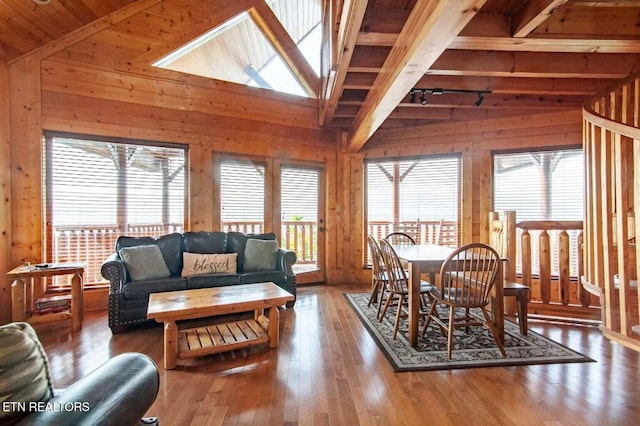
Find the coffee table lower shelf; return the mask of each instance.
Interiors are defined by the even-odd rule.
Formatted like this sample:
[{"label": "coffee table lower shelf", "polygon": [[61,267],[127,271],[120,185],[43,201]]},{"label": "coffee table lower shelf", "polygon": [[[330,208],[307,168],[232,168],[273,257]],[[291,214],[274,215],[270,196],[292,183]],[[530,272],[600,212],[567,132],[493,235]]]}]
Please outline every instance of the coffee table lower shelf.
[{"label": "coffee table lower shelf", "polygon": [[178,330],[178,348],[177,359],[183,359],[191,358],[263,344],[268,344],[270,339],[268,332],[269,321],[266,316],[260,315],[256,320],[250,319],[236,321],[193,328]]}]

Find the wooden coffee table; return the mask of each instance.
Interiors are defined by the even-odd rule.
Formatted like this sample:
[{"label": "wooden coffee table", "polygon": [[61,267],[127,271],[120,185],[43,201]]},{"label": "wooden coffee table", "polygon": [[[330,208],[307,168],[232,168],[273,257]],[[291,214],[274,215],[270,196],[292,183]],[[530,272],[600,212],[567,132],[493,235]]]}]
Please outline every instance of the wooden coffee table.
[{"label": "wooden coffee table", "polygon": [[[185,359],[267,343],[271,349],[277,347],[279,338],[279,307],[289,301],[294,300],[294,296],[272,282],[260,283],[159,293],[150,294],[147,317],[164,323],[164,369],[172,369],[176,367],[177,359]],[[254,310],[254,318],[194,328],[178,330],[176,321],[194,319],[233,313],[249,312]],[[265,317],[265,310],[269,311]]]}]

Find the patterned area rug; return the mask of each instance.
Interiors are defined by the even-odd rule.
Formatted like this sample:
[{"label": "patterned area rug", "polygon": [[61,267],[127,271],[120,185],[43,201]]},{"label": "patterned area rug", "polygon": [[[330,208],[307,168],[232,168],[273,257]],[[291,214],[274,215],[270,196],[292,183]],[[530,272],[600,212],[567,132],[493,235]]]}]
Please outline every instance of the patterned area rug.
[{"label": "patterned area rug", "polygon": [[[424,336],[420,337],[417,348],[412,348],[407,341],[408,324],[406,319],[401,322],[396,341],[392,338],[395,318],[395,308],[391,308],[381,323],[376,318],[377,309],[375,305],[367,306],[369,293],[350,293],[345,296],[367,329],[396,371],[436,370],[504,366],[560,363],[593,362],[594,360],[529,330],[527,337],[520,335],[518,325],[505,320],[505,348],[507,356],[503,357],[489,331],[483,327],[471,327],[468,335],[463,328],[454,331],[454,347],[451,360],[447,360],[447,340],[437,325],[432,322]],[[440,318],[449,318],[446,308],[440,312]]]}]

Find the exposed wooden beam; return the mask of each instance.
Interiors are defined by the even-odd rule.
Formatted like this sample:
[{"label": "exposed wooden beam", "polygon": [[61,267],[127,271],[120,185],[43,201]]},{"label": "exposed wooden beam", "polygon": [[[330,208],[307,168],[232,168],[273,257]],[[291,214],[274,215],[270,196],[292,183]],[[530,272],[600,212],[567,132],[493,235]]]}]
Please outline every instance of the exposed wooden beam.
[{"label": "exposed wooden beam", "polygon": [[513,37],[520,38],[525,37],[531,33],[539,25],[543,22],[559,7],[565,4],[569,0],[529,0],[522,8],[513,19]]},{"label": "exposed wooden beam", "polygon": [[[546,94],[565,95],[592,95],[612,84],[610,79],[586,79],[539,78],[501,77],[464,76],[448,76],[427,74],[416,83],[414,87],[445,88],[471,90],[489,90],[494,93],[507,94],[519,94],[542,95]],[[343,86],[345,90],[370,90],[374,83],[376,75],[368,73],[350,73],[346,78]]]},{"label": "exposed wooden beam", "polygon": [[451,1],[426,0],[416,3],[394,46],[385,61],[381,72],[377,78],[350,130],[347,140],[347,152],[358,152],[369,138],[380,126],[400,101],[436,60],[465,25],[469,22],[487,0],[463,0]]},{"label": "exposed wooden beam", "polygon": [[342,16],[340,22],[340,27],[336,38],[337,42],[337,56],[336,61],[337,69],[330,70],[327,92],[324,96],[320,106],[320,124],[322,125],[332,121],[342,90],[342,86],[348,70],[349,64],[356,47],[356,41],[368,4],[368,0],[345,0],[343,5]]},{"label": "exposed wooden beam", "polygon": [[[568,108],[580,108],[584,102],[585,96],[571,96],[541,95],[537,96],[527,95],[515,95],[495,94],[483,94],[484,100],[482,103],[482,108],[516,108],[539,109]],[[426,95],[427,105],[422,105],[418,102],[414,103],[410,103],[409,96],[405,96],[398,104],[399,107],[415,109],[446,108],[476,108],[475,103],[478,99],[476,94],[472,93],[458,94],[450,94],[434,95],[427,93]],[[351,94],[345,94],[340,104],[353,106],[364,105],[366,101],[362,101],[357,94],[351,96]]]},{"label": "exposed wooden beam", "polygon": [[[458,50],[446,50],[430,68],[427,73],[433,75],[454,75],[496,77],[592,78],[615,79],[624,78],[635,70],[640,69],[640,55],[583,53],[511,52]],[[381,70],[387,55],[385,49],[377,48],[359,47],[354,55],[349,70],[355,72],[375,73]]]},{"label": "exposed wooden beam", "polygon": [[318,98],[320,86],[319,79],[313,69],[270,7],[264,2],[258,2],[249,10],[249,14],[258,27],[281,57],[308,94]]},{"label": "exposed wooden beam", "polygon": [[[560,38],[545,38],[535,37],[519,38],[484,36],[457,36],[448,47],[452,49],[481,50],[514,51],[549,52],[597,53],[640,53],[640,40],[635,39],[626,39],[608,40],[587,38],[583,39],[575,38],[568,39]],[[399,35],[388,33],[360,33],[356,43],[361,46],[385,46],[390,47],[394,45]]]},{"label": "exposed wooden beam", "polygon": [[453,41],[448,48],[453,49],[478,50],[513,51],[546,52],[587,53],[640,53],[640,40],[624,40],[582,39],[540,38],[530,37],[522,38],[458,36]]}]

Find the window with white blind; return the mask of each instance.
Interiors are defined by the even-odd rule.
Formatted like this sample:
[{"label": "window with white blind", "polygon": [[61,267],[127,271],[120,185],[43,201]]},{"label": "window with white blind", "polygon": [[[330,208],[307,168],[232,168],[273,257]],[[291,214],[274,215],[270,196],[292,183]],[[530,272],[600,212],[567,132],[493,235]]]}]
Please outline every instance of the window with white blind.
[{"label": "window with white blind", "polygon": [[220,192],[221,226],[223,231],[237,231],[247,233],[263,233],[265,228],[265,182],[266,164],[253,161],[228,158],[222,158],[220,164]]},{"label": "window with white blind", "polygon": [[[493,191],[494,211],[512,210],[516,212],[516,221],[520,221],[583,220],[583,201],[584,159],[582,150],[577,148],[510,153],[493,153]],[[580,230],[567,230],[570,240],[571,276],[577,276],[577,241]],[[557,248],[559,231],[549,231],[552,257],[552,274],[556,274],[558,270]],[[538,247],[539,231],[532,231],[532,273],[536,275],[539,271]],[[521,272],[520,239],[521,231],[518,229],[517,246],[517,271]]]},{"label": "window with white blind", "polygon": [[[138,236],[156,236],[183,230],[185,206],[185,168],[186,148],[181,146],[144,144],[137,141],[109,140],[90,137],[49,133],[45,135],[44,181],[45,259],[50,262],[81,262],[86,265],[84,280],[86,286],[105,283],[100,273],[100,267],[106,258],[113,253],[116,239],[121,235]],[[66,286],[65,277],[57,277],[53,285]]]},{"label": "window with white blind", "polygon": [[460,187],[461,159],[459,155],[446,155],[394,160],[372,160],[366,162],[366,205],[367,235],[373,235],[379,240],[391,232],[398,231],[408,233],[419,243],[435,243],[454,246],[459,245]]}]

